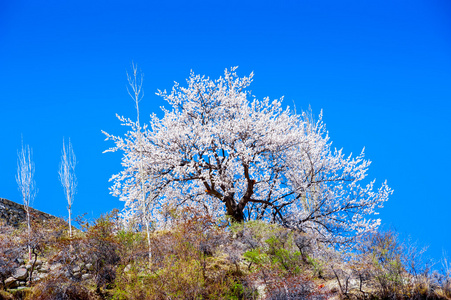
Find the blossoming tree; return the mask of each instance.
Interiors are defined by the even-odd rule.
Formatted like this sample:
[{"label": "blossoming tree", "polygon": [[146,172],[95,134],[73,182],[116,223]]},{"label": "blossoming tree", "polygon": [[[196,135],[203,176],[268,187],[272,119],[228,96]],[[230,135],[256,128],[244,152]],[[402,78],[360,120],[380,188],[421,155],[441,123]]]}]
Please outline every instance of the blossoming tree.
[{"label": "blossoming tree", "polygon": [[[115,141],[115,146],[107,151],[123,151],[123,171],[113,177],[112,193],[125,202],[125,208],[130,217],[145,202],[155,226],[163,225],[164,209],[192,206],[217,218],[227,215],[238,222],[254,219],[261,219],[315,234],[322,242],[343,243],[358,234],[378,227],[380,220],[371,218],[388,198],[392,191],[385,182],[376,191],[374,187],[375,181],[363,183],[370,161],[364,159],[364,152],[355,157],[345,156],[342,150],[333,149],[321,113],[316,121],[307,113],[298,114],[288,108],[282,108],[282,100],[256,99],[246,88],[250,85],[253,76],[239,78],[235,73],[236,67],[225,71],[224,76],[215,80],[192,73],[187,81],[187,87],[181,87],[177,82],[170,92],[159,90],[157,94],[166,100],[170,108],[163,108],[163,117],[151,116],[149,125],[142,127],[132,120],[118,116],[122,123],[131,128],[124,137],[106,134],[107,138]],[[145,171],[145,189],[142,185],[142,172]],[[140,199],[142,189],[146,190],[147,196]]]}]

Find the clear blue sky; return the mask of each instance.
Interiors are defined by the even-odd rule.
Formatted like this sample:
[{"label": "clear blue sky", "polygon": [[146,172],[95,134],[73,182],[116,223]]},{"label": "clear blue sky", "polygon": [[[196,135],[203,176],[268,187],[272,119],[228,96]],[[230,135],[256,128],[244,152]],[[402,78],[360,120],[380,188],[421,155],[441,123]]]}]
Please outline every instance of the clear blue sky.
[{"label": "clear blue sky", "polygon": [[369,173],[379,184],[386,179],[395,192],[380,214],[384,223],[430,247],[429,254],[439,260],[443,249],[451,253],[451,199],[450,192],[451,116],[451,2],[446,0],[371,1],[262,1],[52,1],[2,0],[0,8],[0,197],[21,202],[15,179],[17,151],[22,137],[33,148],[38,192],[33,207],[58,216],[66,216],[66,204],[57,173],[63,137],[71,138],[78,161],[77,172],[79,186],[73,209],[76,215],[86,212],[91,219],[123,204],[108,194],[109,177],[120,170],[120,154],[101,153],[113,144],[105,141],[101,130],[116,134],[124,134],[115,113],[135,118],[134,107],[126,92],[126,71],[134,60],[145,74],[145,96],[141,108],[143,122],[151,112],[160,113],[161,99],[153,93],[158,89],[171,89],[174,80],[183,83],[192,68],[197,73],[218,77],[225,68],[238,65],[240,75],[256,74],[251,89],[259,98],[285,96],[285,104],[305,110],[310,104],[315,114],[324,109],[324,118],[334,145],[349,153],[359,153],[365,146],[367,157],[374,162]]}]

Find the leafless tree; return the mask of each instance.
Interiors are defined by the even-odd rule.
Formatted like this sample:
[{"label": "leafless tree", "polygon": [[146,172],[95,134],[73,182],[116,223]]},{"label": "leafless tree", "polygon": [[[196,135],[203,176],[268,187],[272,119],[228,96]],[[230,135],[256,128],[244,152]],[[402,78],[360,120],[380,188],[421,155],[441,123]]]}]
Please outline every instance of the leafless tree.
[{"label": "leafless tree", "polygon": [[71,209],[76,191],[77,183],[77,179],[75,173],[76,157],[74,153],[70,139],[67,145],[65,143],[63,138],[63,147],[60,166],[59,173],[59,177],[63,187],[68,204],[69,224],[69,231],[70,237],[72,237],[71,214]]},{"label": "leafless tree", "polygon": [[135,103],[135,107],[137,112],[137,119],[136,124],[138,131],[139,157],[140,161],[139,166],[139,178],[141,189],[139,194],[140,198],[140,204],[139,209],[142,220],[145,223],[147,236],[148,246],[149,262],[151,259],[151,253],[150,232],[149,223],[151,222],[148,201],[148,196],[146,190],[145,184],[146,178],[146,174],[144,169],[143,154],[143,144],[142,140],[143,138],[141,130],[140,119],[139,103],[144,96],[143,87],[142,89],[143,79],[143,74],[139,72],[136,64],[132,63],[132,67],[133,75],[127,74],[128,83],[130,87],[127,90],[130,96]]},{"label": "leafless tree", "polygon": [[31,261],[30,235],[31,237],[30,214],[30,208],[35,197],[37,192],[36,188],[36,184],[34,180],[35,166],[32,160],[32,149],[27,145],[24,146],[22,140],[22,146],[20,152],[18,152],[18,165],[16,179],[18,186],[19,191],[21,192],[27,219],[29,258]]}]

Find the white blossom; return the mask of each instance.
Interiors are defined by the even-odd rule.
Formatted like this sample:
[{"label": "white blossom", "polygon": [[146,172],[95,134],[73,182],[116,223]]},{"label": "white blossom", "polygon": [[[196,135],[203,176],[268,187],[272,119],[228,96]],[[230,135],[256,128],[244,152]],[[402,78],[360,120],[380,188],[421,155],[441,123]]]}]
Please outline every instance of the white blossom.
[{"label": "white blossom", "polygon": [[176,83],[170,92],[160,91],[156,93],[167,101],[169,108],[162,108],[164,115],[161,119],[154,114],[150,116],[150,123],[142,128],[130,119],[118,116],[122,124],[131,128],[123,137],[106,134],[107,138],[115,141],[115,146],[107,151],[123,151],[123,171],[113,176],[112,194],[124,201],[126,211],[138,211],[136,206],[141,187],[140,166],[144,166],[148,213],[152,215],[155,227],[164,226],[170,210],[190,206],[219,219],[227,215],[236,221],[261,219],[277,223],[315,235],[319,241],[334,243],[344,243],[356,235],[376,228],[381,220],[371,218],[393,192],[384,182],[378,190],[374,189],[375,181],[364,184],[370,161],[365,159],[363,150],[358,156],[346,156],[341,149],[334,149],[320,114],[316,122],[310,113],[297,114],[288,107],[283,109],[282,99],[271,100],[267,97],[259,101],[246,89],[252,81],[253,76],[238,78],[234,68],[225,71],[224,76],[215,80],[191,73],[185,88]]}]

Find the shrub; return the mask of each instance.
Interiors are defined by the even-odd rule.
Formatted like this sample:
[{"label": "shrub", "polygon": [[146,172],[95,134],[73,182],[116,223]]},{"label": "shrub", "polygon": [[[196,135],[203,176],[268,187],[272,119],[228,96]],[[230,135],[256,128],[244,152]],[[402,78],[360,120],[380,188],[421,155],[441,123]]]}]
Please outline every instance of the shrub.
[{"label": "shrub", "polygon": [[5,280],[11,275],[15,268],[19,266],[18,262],[23,255],[24,243],[17,234],[16,230],[12,227],[7,225],[0,221],[0,282],[2,288],[5,288]]},{"label": "shrub", "polygon": [[51,276],[37,284],[33,290],[33,294],[29,298],[29,300],[89,300],[100,299],[85,286],[80,283],[70,280],[62,276]]},{"label": "shrub", "polygon": [[[116,284],[113,294],[115,299],[222,299],[227,295],[234,295],[230,289],[233,279],[231,275],[233,269],[229,262],[218,253],[218,248],[226,243],[228,234],[207,216],[201,215],[190,209],[185,209],[178,216],[174,217],[172,230],[155,232],[151,235],[152,257],[151,266],[145,258],[134,257],[127,268],[118,268]],[[141,238],[133,234],[123,232],[118,234],[130,244],[142,248]]]},{"label": "shrub", "polygon": [[121,261],[121,257],[119,256],[121,245],[118,240],[117,235],[119,228],[117,210],[113,210],[111,213],[103,215],[90,226],[85,226],[85,232],[83,237],[77,241],[79,243],[78,256],[85,264],[89,263],[93,265],[93,272],[94,274],[98,293],[101,287],[113,284],[115,280],[116,269],[119,265]]},{"label": "shrub", "polygon": [[318,289],[312,280],[305,276],[298,275],[296,276],[289,276],[279,280],[272,282],[269,286],[268,291],[267,300],[305,300],[309,299],[313,300],[328,299],[329,295],[328,293],[319,291]]}]

